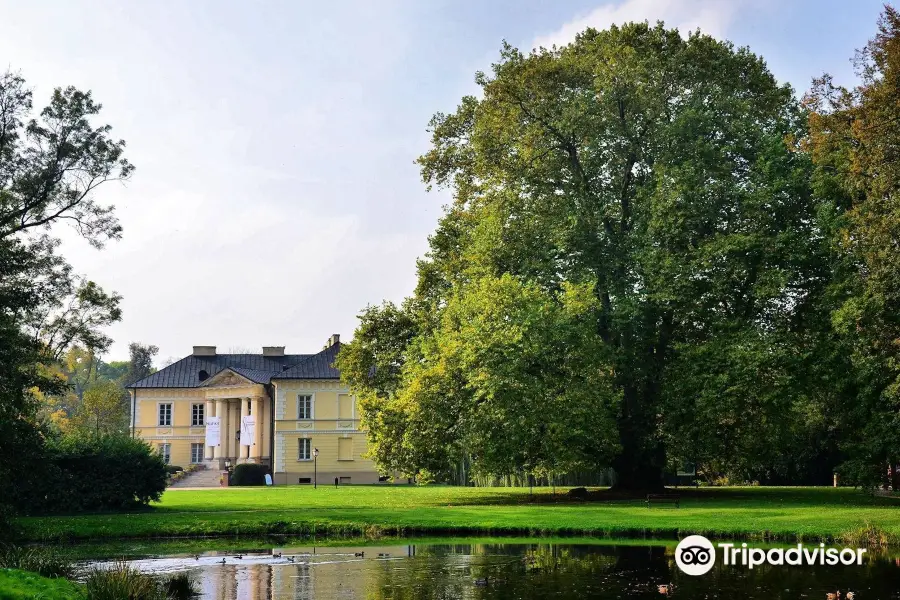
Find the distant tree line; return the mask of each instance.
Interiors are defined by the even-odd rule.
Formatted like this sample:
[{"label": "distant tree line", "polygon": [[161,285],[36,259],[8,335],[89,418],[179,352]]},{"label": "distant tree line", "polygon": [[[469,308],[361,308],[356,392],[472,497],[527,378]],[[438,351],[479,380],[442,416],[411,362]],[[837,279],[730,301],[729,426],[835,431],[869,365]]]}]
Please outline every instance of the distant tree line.
[{"label": "distant tree line", "polygon": [[477,73],[481,96],[465,96],[453,114],[438,113],[431,122],[432,147],[419,161],[424,181],[454,195],[418,264],[416,292],[398,306],[389,302],[363,310],[354,340],[343,348],[337,363],[360,401],[373,455],[381,468],[439,481],[516,476],[542,478],[612,467],[619,488],[655,489],[684,462],[694,463],[710,478],[777,483],[827,483],[837,471],[848,484],[881,485],[900,460],[900,49],[900,15],[887,6],[874,39],[857,55],[859,85],[847,89],[822,76],[802,99],[776,80],[760,57],[728,42],[640,23],[583,32],[569,46],[523,53],[507,45],[490,74]]}]

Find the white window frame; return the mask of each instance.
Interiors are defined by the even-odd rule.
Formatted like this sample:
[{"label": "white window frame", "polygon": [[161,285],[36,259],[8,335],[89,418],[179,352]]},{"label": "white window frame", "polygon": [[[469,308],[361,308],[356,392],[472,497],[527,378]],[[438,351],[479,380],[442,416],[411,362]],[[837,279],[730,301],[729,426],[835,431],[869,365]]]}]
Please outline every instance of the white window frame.
[{"label": "white window frame", "polygon": [[[310,421],[315,419],[315,393],[298,393],[296,401],[296,408],[297,420]],[[304,417],[301,417],[300,404],[301,406],[301,399],[306,397],[308,397],[310,406],[308,416]]]},{"label": "white window frame", "polygon": [[[298,462],[307,462],[313,460],[313,450],[311,438],[303,437],[298,438]],[[303,457],[301,452],[305,445],[306,447],[306,457]]]},{"label": "white window frame", "polygon": [[159,451],[166,465],[171,464],[171,444],[167,442],[164,442],[159,444]]},{"label": "white window frame", "polygon": [[[349,420],[356,421],[356,400],[354,395],[349,393],[338,392],[336,396],[337,404],[336,411],[337,409],[338,420],[344,421]],[[351,413],[349,418],[340,416],[340,399],[342,395],[347,396],[350,401]]]},{"label": "white window frame", "polygon": [[[205,426],[205,403],[191,403],[191,427],[198,427]],[[196,413],[195,411],[198,406],[199,408],[200,416],[199,423],[196,417]]]},{"label": "white window frame", "polygon": [[[173,426],[174,418],[174,404],[171,402],[159,402],[157,405],[157,419],[158,427],[169,427]],[[163,423],[162,415],[162,411],[164,406],[168,406],[168,423]]]},{"label": "white window frame", "polygon": [[[338,456],[337,460],[341,462],[350,462],[354,461],[353,455],[354,457],[355,446],[353,438],[347,435],[338,437]],[[345,440],[343,439],[349,440],[350,448],[350,458],[340,458],[340,440]]]},{"label": "white window frame", "polygon": [[[191,455],[190,460],[191,464],[199,464],[203,462],[205,458],[205,449],[203,443],[191,443]],[[195,461],[195,450],[199,448],[199,458]]]}]

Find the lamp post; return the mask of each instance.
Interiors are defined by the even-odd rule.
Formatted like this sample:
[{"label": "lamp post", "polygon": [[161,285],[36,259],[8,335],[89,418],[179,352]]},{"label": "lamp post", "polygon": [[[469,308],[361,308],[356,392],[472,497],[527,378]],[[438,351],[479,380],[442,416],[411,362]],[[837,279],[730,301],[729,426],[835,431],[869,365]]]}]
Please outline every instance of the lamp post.
[{"label": "lamp post", "polygon": [[314,448],[313,454],[314,456],[314,489],[317,489],[317,457],[319,453],[318,448]]}]

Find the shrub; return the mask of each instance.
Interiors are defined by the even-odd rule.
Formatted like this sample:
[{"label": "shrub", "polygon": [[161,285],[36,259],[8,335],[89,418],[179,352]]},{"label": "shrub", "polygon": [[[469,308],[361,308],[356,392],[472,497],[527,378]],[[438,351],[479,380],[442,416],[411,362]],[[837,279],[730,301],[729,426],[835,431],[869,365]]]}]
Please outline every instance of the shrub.
[{"label": "shrub", "polygon": [[138,571],[123,561],[110,567],[95,567],[86,572],[85,583],[87,597],[91,600],[190,600],[199,596],[193,579],[189,573],[178,573],[163,579]]},{"label": "shrub", "polygon": [[158,580],[131,567],[126,563],[122,562],[110,567],[94,567],[87,571],[85,579],[85,585],[88,598],[92,600],[166,600],[166,593]]},{"label": "shrub", "polygon": [[128,509],[146,505],[153,500],[158,500],[165,489],[167,473],[163,459],[144,441],[120,435],[111,436],[67,437],[47,443],[47,459],[53,464],[56,477],[45,482],[43,494],[37,494],[30,504],[22,509],[28,512],[69,513],[87,511]]},{"label": "shrub", "polygon": [[235,466],[231,476],[230,485],[237,486],[258,486],[265,485],[265,475],[270,472],[268,467],[264,465],[247,463]]},{"label": "shrub", "polygon": [[193,577],[188,572],[182,572],[170,576],[162,582],[162,587],[167,599],[172,600],[189,600],[198,597],[200,594],[195,585]]},{"label": "shrub", "polygon": [[184,471],[184,470],[181,466],[171,465],[166,465],[165,468],[167,474],[173,475],[180,472]]}]

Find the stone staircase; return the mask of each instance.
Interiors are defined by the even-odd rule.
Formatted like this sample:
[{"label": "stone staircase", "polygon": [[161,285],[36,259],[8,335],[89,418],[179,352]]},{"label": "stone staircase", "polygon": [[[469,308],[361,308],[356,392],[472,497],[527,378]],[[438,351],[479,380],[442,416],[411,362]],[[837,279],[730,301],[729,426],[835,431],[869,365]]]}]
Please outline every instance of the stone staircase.
[{"label": "stone staircase", "polygon": [[220,477],[221,473],[217,470],[208,468],[195,471],[189,474],[184,478],[170,485],[169,489],[182,488],[207,487],[220,487]]}]

